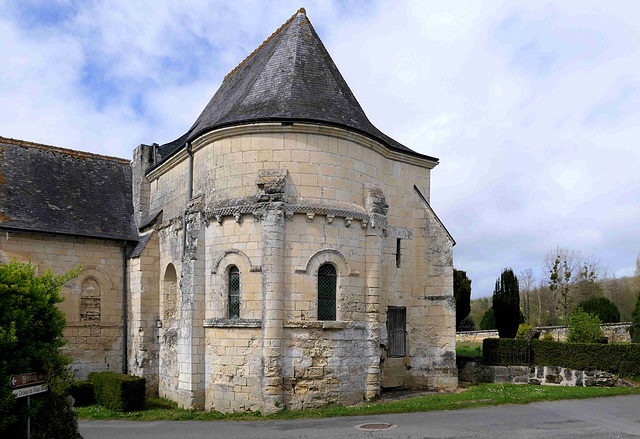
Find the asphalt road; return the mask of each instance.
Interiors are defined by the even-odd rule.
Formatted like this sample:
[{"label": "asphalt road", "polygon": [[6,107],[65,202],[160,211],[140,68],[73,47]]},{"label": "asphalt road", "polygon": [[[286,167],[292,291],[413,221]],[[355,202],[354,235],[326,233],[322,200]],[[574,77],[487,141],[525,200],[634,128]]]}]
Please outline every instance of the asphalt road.
[{"label": "asphalt road", "polygon": [[[450,411],[355,417],[286,421],[221,422],[165,421],[142,422],[132,421],[80,421],[80,432],[85,439],[159,439],[170,438],[209,439],[213,438],[232,439],[238,438],[261,439],[316,438],[320,439],[347,438],[450,438],[454,439],[471,438],[521,438],[525,439],[540,438],[625,438],[640,437],[640,395],[552,402]],[[391,423],[398,427],[382,431],[362,431],[353,427],[365,423]]]}]

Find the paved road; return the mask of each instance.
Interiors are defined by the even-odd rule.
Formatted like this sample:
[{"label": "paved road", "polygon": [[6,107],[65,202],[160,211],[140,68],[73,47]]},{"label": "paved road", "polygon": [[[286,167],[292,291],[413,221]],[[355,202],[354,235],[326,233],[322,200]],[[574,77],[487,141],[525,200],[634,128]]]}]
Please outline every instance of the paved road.
[{"label": "paved road", "polygon": [[[568,401],[536,403],[532,404],[422,413],[287,421],[220,422],[164,421],[145,422],[127,421],[80,421],[80,431],[85,439],[153,439],[176,438],[202,439],[221,438],[276,439],[303,438],[313,439],[354,438],[430,438],[490,438],[494,439],[573,438],[587,439],[596,438],[625,438],[640,437],[640,395]],[[396,423],[397,428],[374,432],[356,430],[354,426],[365,423]]]}]

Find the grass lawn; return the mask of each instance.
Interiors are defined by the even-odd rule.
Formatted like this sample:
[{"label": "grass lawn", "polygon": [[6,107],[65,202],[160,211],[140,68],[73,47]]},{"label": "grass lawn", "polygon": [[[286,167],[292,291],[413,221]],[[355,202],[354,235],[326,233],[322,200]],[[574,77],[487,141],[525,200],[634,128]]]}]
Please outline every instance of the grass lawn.
[{"label": "grass lawn", "polygon": [[458,342],[456,345],[456,354],[459,356],[482,356],[482,350],[483,342]]},{"label": "grass lawn", "polygon": [[508,404],[522,404],[534,402],[636,394],[640,394],[640,388],[624,388],[620,387],[608,388],[561,387],[526,385],[498,384],[473,385],[460,393],[434,394],[388,402],[372,402],[350,407],[333,406],[299,411],[290,411],[286,410],[274,415],[263,416],[258,413],[241,413],[223,414],[218,412],[180,409],[173,403],[159,398],[152,398],[147,401],[145,410],[134,412],[115,412],[98,406],[80,407],[75,409],[80,419],[109,420],[197,420],[201,421],[222,420],[257,420],[313,418],[366,415],[443,410],[455,410],[473,407],[492,406]]}]

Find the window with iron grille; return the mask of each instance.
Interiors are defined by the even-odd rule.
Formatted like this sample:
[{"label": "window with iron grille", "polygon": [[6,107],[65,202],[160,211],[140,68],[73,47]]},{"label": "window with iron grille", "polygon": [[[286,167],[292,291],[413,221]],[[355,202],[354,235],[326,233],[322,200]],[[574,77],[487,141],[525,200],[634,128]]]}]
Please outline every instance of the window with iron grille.
[{"label": "window with iron grille", "polygon": [[240,275],[239,270],[236,266],[232,266],[229,270],[229,278],[228,303],[229,319],[236,319],[240,317]]},{"label": "window with iron grille", "polygon": [[388,307],[387,319],[388,345],[388,357],[402,357],[406,356],[406,307]]},{"label": "window with iron grille", "polygon": [[335,267],[330,264],[323,264],[318,271],[318,320],[336,320],[336,297],[337,275]]}]

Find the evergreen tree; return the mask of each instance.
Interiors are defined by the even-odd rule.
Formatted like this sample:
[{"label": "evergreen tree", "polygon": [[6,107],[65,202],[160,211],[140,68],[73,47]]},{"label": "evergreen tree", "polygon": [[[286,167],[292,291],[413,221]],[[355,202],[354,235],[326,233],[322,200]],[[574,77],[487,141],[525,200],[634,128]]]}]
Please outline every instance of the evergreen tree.
[{"label": "evergreen tree", "polygon": [[602,323],[615,323],[620,322],[620,313],[616,305],[610,300],[604,297],[597,298],[593,298],[580,302],[578,309],[598,317]]},{"label": "evergreen tree", "polygon": [[480,325],[480,329],[483,330],[491,330],[496,329],[496,325],[493,307],[490,307],[484,314],[481,320]]},{"label": "evergreen tree", "polygon": [[470,304],[471,294],[471,281],[467,276],[465,271],[457,270],[454,267],[453,276],[453,287],[456,309],[456,330],[460,332],[462,321],[469,315],[471,308]]},{"label": "evergreen tree", "polygon": [[639,295],[636,304],[632,313],[631,319],[632,323],[632,343],[640,343],[640,293]]},{"label": "evergreen tree", "polygon": [[503,269],[500,279],[497,279],[493,295],[493,306],[496,325],[500,338],[515,338],[521,317],[520,306],[519,285],[518,280],[511,268]]}]

